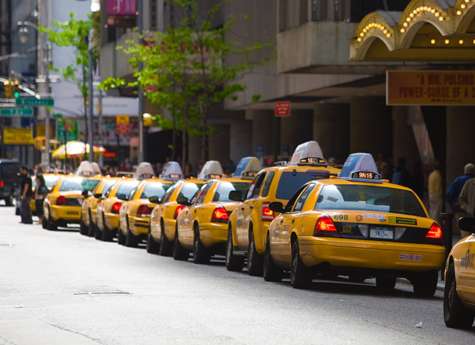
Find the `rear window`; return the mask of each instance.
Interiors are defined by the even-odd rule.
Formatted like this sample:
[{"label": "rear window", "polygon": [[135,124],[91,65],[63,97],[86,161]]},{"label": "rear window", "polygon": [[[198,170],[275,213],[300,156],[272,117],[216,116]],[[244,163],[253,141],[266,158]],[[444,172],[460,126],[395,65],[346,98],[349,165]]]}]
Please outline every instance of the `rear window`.
[{"label": "rear window", "polygon": [[166,191],[169,186],[161,183],[147,183],[144,187],[143,191],[140,198],[143,199],[147,199],[152,197],[156,197],[161,198],[165,195]]},{"label": "rear window", "polygon": [[125,200],[129,200],[130,197],[133,192],[137,187],[139,183],[138,181],[131,181],[129,182],[125,182],[120,185],[117,191],[116,196],[118,199]]},{"label": "rear window", "polygon": [[320,210],[347,210],[370,211],[375,211],[404,214],[414,216],[427,217],[420,203],[412,192],[405,190],[383,187],[359,185],[327,185],[322,188],[316,204],[315,209]]},{"label": "rear window", "polygon": [[223,202],[230,201],[229,196],[230,192],[233,191],[241,191],[242,195],[246,195],[251,185],[250,183],[240,182],[219,182],[219,184],[216,190],[215,194],[213,198],[213,201],[219,201]]},{"label": "rear window", "polygon": [[282,199],[289,200],[296,192],[299,188],[309,181],[314,180],[327,178],[329,177],[329,173],[325,171],[320,171],[310,170],[301,172],[295,171],[291,171],[283,172],[280,178],[277,190],[276,197],[278,199]]},{"label": "rear window", "polygon": [[82,191],[83,189],[82,185],[83,179],[79,179],[77,178],[75,179],[64,179],[61,184],[59,191],[61,192],[74,191]]},{"label": "rear window", "polygon": [[186,183],[185,183],[179,194],[178,199],[183,197],[187,199],[187,200],[191,200],[199,190],[202,186],[204,184]]},{"label": "rear window", "polygon": [[87,179],[82,182],[82,189],[85,191],[91,191],[99,184],[100,180],[94,179]]}]

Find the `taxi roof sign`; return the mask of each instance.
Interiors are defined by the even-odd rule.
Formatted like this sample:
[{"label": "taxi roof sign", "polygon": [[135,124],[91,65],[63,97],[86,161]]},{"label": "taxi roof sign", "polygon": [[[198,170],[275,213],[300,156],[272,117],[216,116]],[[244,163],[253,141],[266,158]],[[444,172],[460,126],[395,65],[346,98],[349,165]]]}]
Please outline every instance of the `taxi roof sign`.
[{"label": "taxi roof sign", "polygon": [[83,177],[90,177],[95,175],[95,172],[91,162],[87,161],[82,161],[78,167],[75,173],[75,175]]},{"label": "taxi roof sign", "polygon": [[165,164],[160,175],[160,178],[170,180],[176,180],[183,179],[184,175],[181,167],[179,163],[175,161],[170,161],[166,163]]},{"label": "taxi roof sign", "polygon": [[372,155],[368,153],[354,153],[349,155],[345,162],[339,175],[340,178],[349,179],[362,180],[381,181],[381,176],[379,172],[375,161]]},{"label": "taxi roof sign", "polygon": [[260,161],[256,158],[258,157],[243,157],[239,162],[235,170],[232,175],[234,177],[245,176],[250,177],[254,175],[260,170],[261,170],[261,166]]},{"label": "taxi roof sign", "polygon": [[155,175],[152,165],[148,162],[141,162],[137,167],[134,176],[135,179],[142,180],[149,178],[153,178]]},{"label": "taxi roof sign", "polygon": [[222,176],[223,174],[223,170],[221,165],[219,161],[207,161],[204,165],[199,174],[198,173],[198,178],[201,179],[206,179],[211,177]]},{"label": "taxi roof sign", "polygon": [[294,152],[290,161],[289,160],[289,165],[297,165],[306,159],[312,158],[319,159],[323,161],[324,159],[323,153],[320,146],[317,141],[308,141],[297,146]]}]

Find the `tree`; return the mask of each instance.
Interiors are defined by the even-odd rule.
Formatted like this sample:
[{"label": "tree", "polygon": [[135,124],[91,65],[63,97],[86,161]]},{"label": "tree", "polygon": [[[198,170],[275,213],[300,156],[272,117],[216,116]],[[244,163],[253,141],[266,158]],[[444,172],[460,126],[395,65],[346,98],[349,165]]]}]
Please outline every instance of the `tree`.
[{"label": "tree", "polygon": [[[208,10],[205,16],[201,15],[204,11],[197,0],[173,0],[176,9],[181,18],[177,24],[173,24],[163,32],[147,33],[137,39],[127,42],[126,46],[119,48],[129,55],[129,61],[134,69],[134,80],[130,83],[122,79],[110,78],[103,81],[102,85],[105,90],[116,87],[142,87],[148,100],[163,110],[164,114],[157,115],[156,119],[160,126],[182,131],[182,159],[183,165],[187,160],[187,143],[189,135],[206,137],[210,132],[206,117],[212,107],[222,104],[225,100],[236,98],[238,93],[244,91],[244,86],[236,80],[239,76],[253,67],[248,58],[249,54],[259,49],[263,45],[258,43],[251,46],[239,47],[226,40],[225,36],[232,28],[234,20],[230,17],[220,26],[214,25],[223,3],[219,2]],[[229,62],[229,56],[241,56],[240,63]],[[202,145],[202,158],[207,159],[206,145]]]},{"label": "tree", "polygon": [[[57,21],[53,22],[53,28],[41,27],[40,30],[46,33],[50,42],[60,47],[70,47],[74,48],[75,54],[75,62],[63,68],[59,68],[52,66],[53,69],[60,71],[64,79],[74,81],[80,91],[83,101],[85,128],[85,139],[88,135],[87,107],[89,91],[87,82],[89,73],[89,59],[88,55],[89,43],[89,36],[94,24],[95,19],[92,14],[86,20],[77,19],[74,13],[70,13],[68,21],[62,22]],[[94,49],[95,60],[97,60],[97,54],[98,50]]]}]

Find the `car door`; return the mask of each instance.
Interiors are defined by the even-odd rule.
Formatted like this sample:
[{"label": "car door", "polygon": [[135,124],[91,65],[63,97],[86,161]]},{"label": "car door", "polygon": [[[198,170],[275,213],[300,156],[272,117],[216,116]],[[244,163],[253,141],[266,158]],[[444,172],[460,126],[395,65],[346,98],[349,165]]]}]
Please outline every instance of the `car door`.
[{"label": "car door", "polygon": [[459,265],[458,270],[458,289],[461,296],[464,300],[470,303],[475,305],[475,234],[473,234],[468,238],[466,239],[459,251],[461,257],[458,261]]}]

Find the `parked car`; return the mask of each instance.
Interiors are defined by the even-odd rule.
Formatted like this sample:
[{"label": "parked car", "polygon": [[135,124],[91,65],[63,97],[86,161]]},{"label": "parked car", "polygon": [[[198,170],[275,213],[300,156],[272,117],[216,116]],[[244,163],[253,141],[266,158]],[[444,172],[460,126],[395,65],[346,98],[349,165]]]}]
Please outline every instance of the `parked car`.
[{"label": "parked car", "polygon": [[4,199],[6,206],[13,206],[13,202],[17,189],[19,185],[19,175],[20,163],[15,160],[4,159],[0,159],[0,199]]}]

